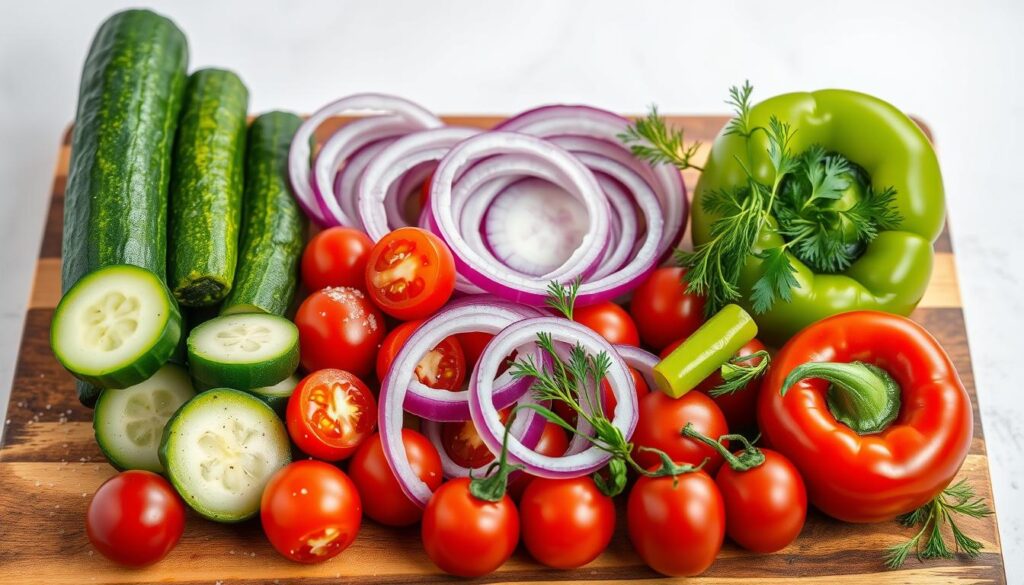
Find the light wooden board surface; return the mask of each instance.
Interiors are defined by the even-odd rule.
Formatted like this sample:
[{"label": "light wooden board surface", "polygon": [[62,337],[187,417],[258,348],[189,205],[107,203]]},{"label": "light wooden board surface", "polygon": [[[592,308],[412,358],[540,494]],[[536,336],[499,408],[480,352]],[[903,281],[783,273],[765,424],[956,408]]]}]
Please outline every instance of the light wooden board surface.
[{"label": "light wooden board surface", "polygon": [[[101,482],[115,473],[94,444],[90,411],[77,404],[72,376],[63,371],[50,352],[48,338],[50,320],[59,297],[60,239],[69,147],[65,140],[58,160],[48,218],[23,334],[0,453],[0,574],[4,583],[76,584],[91,583],[223,583],[400,583],[449,581],[423,554],[417,529],[386,529],[367,519],[355,543],[336,559],[314,566],[295,565],[276,554],[263,536],[257,520],[237,525],[219,525],[190,515],[182,542],[163,562],[141,571],[118,568],[92,551],[84,532],[84,516],[89,497]],[[911,559],[901,571],[887,571],[883,563],[884,549],[907,538],[910,531],[894,524],[846,525],[812,512],[800,538],[787,549],[770,555],[753,555],[727,543],[715,565],[692,583],[859,583],[1005,583],[996,517],[965,521],[962,527],[985,544],[983,553],[976,559],[933,560],[923,564]],[[972,398],[976,396],[953,255],[947,232],[936,243],[937,259],[930,287],[913,318],[930,330],[950,353]],[[609,549],[597,560],[578,571],[557,571],[535,564],[521,548],[500,571],[479,580],[487,583],[556,582],[598,583],[612,581],[665,582],[641,563],[628,543],[620,513],[618,530]],[[972,451],[960,474],[970,480],[989,503],[993,500],[981,420],[976,410]],[[701,156],[726,119],[719,117],[675,117],[673,122],[686,128],[689,139],[705,142]],[[488,127],[500,119],[496,116],[452,116],[448,122]],[[687,171],[684,176],[691,193],[697,176]]]}]

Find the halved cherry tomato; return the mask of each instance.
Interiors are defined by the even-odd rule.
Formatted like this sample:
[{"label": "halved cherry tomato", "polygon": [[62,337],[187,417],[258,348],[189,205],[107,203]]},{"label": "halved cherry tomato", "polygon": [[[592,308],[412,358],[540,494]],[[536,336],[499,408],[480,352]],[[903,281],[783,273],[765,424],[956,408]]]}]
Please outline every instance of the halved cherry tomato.
[{"label": "halved cherry tomato", "polygon": [[514,551],[519,539],[519,517],[515,506],[507,494],[497,502],[481,500],[472,495],[469,490],[470,479],[466,478],[457,478],[444,483],[432,496],[424,512],[421,531],[421,538],[428,557],[441,569],[449,573],[464,577],[475,577],[491,573],[505,563]]},{"label": "halved cherry tomato", "polygon": [[670,576],[693,576],[702,573],[713,563],[721,548],[724,539],[726,519],[722,497],[714,481],[702,470],[674,477],[641,477],[632,488],[627,502],[627,524],[630,540],[644,562],[655,571]]},{"label": "halved cherry tomato", "polygon": [[368,258],[374,242],[361,230],[342,227],[331,227],[313,236],[305,248],[301,261],[301,274],[303,283],[309,291],[316,291],[326,287],[344,286],[366,290],[365,270]]},{"label": "halved cherry tomato", "polygon": [[[466,371],[466,362],[462,348],[456,336],[449,336],[422,357],[415,369],[415,374],[420,382],[432,388],[450,390],[459,390],[464,382]],[[382,381],[398,353],[415,330],[422,324],[423,320],[405,322],[388,333],[377,355],[376,368],[378,380]]]},{"label": "halved cherry tomato", "polygon": [[350,478],[337,467],[320,461],[304,460],[294,462],[280,470],[268,481],[261,499],[261,520],[264,532],[275,549],[288,559],[302,563],[318,563],[336,556],[352,543],[360,528],[362,516],[360,495]]},{"label": "halved cherry tomato", "polygon": [[301,363],[308,372],[326,368],[342,369],[361,377],[369,375],[373,369],[377,351],[386,333],[383,316],[360,290],[348,287],[325,288],[310,295],[299,307],[294,319],[299,331]]},{"label": "halved cherry tomato", "polygon": [[615,506],[611,498],[601,493],[588,475],[570,479],[558,479],[536,478],[526,488],[519,505],[523,543],[533,558],[544,565],[561,569],[569,569],[579,567],[592,561],[606,549],[614,533],[616,517]]},{"label": "halved cherry tomato", "polygon": [[[551,457],[559,457],[565,454],[568,447],[568,439],[564,430],[559,426],[550,422],[546,422],[539,440],[533,451]],[[536,477],[521,471],[507,486],[507,492],[514,501],[519,501],[527,487]]]},{"label": "halved cherry tomato", "polygon": [[677,339],[689,337],[703,322],[704,298],[686,292],[686,284],[683,280],[686,272],[685,268],[659,268],[634,291],[630,304],[630,312],[639,331],[639,335],[645,344],[659,351]]},{"label": "halved cherry tomato", "polygon": [[637,327],[629,313],[613,302],[605,301],[599,303],[575,308],[573,312],[573,320],[592,329],[611,343],[638,346],[640,341]]},{"label": "halved cherry tomato", "polygon": [[160,561],[174,548],[182,535],[185,519],[184,506],[172,486],[161,476],[148,471],[132,470],[123,472],[109,479],[100,486],[89,503],[86,518],[86,529],[89,540],[102,555],[120,564],[133,567],[141,567]]},{"label": "halved cherry tomato", "polygon": [[[659,449],[664,452],[675,462],[699,465],[707,458],[707,463],[704,468],[709,473],[715,473],[723,462],[722,456],[714,448],[680,434],[686,423],[692,423],[697,430],[706,436],[716,439],[729,432],[725,419],[721,411],[709,397],[699,392],[688,392],[676,400],[659,391],[650,393],[639,401],[639,419],[632,440],[637,447],[643,446]],[[656,454],[637,449],[634,454],[635,461],[645,468],[658,465],[660,461]]]},{"label": "halved cherry tomato", "polygon": [[377,416],[376,403],[370,391],[357,377],[343,370],[325,369],[311,373],[300,381],[288,402],[286,417],[287,428],[293,441],[299,449],[310,456],[329,461],[339,461],[351,455],[364,439],[373,434]]},{"label": "halved cherry tomato", "polygon": [[455,264],[451,251],[437,236],[419,228],[407,227],[392,231],[377,242],[370,254],[366,269],[366,280],[370,297],[386,313],[402,320],[423,319],[434,313],[447,302],[454,290],[455,282]]},{"label": "halved cherry tomato", "polygon": [[[391,526],[406,526],[417,522],[422,516],[423,510],[409,499],[402,490],[385,457],[380,435],[375,434],[363,442],[348,465],[348,471],[360,494],[366,515],[379,523]],[[437,489],[443,481],[441,461],[437,451],[426,437],[412,429],[402,429],[402,439],[410,466],[419,478],[427,484],[432,491]]]}]

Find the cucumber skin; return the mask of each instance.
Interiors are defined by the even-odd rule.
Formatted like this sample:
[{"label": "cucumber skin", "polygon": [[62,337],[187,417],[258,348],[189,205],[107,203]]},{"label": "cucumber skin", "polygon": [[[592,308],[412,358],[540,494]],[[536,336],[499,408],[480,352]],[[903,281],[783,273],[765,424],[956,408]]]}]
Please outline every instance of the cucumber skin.
[{"label": "cucumber skin", "polygon": [[[284,396],[275,396],[257,392],[263,387],[252,389],[237,389],[245,392],[253,396],[262,401],[272,408],[283,422],[286,418],[286,413],[288,401],[290,400],[291,394]],[[197,393],[208,391],[221,387],[215,384],[209,383],[194,377],[192,379],[193,386]],[[300,381],[297,379],[296,384]]]},{"label": "cucumber skin", "polygon": [[213,325],[213,319],[195,328],[189,333],[188,348],[188,361],[190,373],[194,380],[202,380],[209,386],[243,390],[274,385],[293,374],[299,366],[300,356],[297,329],[293,323],[281,317],[282,321],[290,326],[293,330],[296,342],[283,354],[274,360],[260,363],[237,364],[225,364],[206,358],[195,351],[191,336],[202,327]]},{"label": "cucumber skin", "polygon": [[188,55],[187,39],[172,21],[147,10],[129,10],[113,15],[101,25],[94,38],[83,69],[74,128],[64,212],[62,288],[65,292],[85,274],[99,267],[111,264],[132,264],[149,269],[164,281],[166,268],[166,214],[172,145],[185,86]]},{"label": "cucumber skin", "polygon": [[170,186],[170,247],[168,261],[169,282],[176,297],[184,306],[206,306],[219,303],[229,291],[233,283],[238,253],[238,238],[243,190],[243,170],[247,121],[248,91],[238,76],[229,71],[203,68],[189,77],[175,143]]},{"label": "cucumber skin", "polygon": [[296,291],[298,268],[304,245],[305,217],[292,195],[287,174],[288,154],[292,139],[303,120],[292,113],[274,111],[261,115],[251,124],[247,141],[241,246],[235,283],[222,308],[222,314],[259,311],[282,316],[288,311]]}]

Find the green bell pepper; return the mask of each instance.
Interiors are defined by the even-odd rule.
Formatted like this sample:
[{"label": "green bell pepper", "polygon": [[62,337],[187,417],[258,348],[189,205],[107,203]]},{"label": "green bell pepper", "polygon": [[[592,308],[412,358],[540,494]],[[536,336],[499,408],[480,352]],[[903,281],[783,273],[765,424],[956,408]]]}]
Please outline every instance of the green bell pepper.
[{"label": "green bell pepper", "polygon": [[[937,158],[925,134],[911,119],[893,106],[873,96],[847,90],[824,90],[808,93],[790,93],[766,100],[750,109],[751,126],[768,126],[771,115],[795,129],[790,146],[796,155],[815,145],[842,155],[865,170],[874,188],[881,189],[890,186],[896,188],[895,206],[902,218],[896,229],[880,232],[846,270],[836,273],[817,273],[787,250],[798,286],[792,290],[791,302],[777,301],[767,312],[755,314],[750,299],[751,289],[762,273],[763,260],[755,254],[786,243],[773,216],[765,222],[745,262],[739,284],[742,298],[737,302],[753,314],[764,340],[779,344],[804,327],[829,315],[868,308],[907,316],[922,298],[930,278],[934,256],[932,245],[944,227],[945,209],[943,184]],[[711,225],[719,216],[703,207],[701,200],[713,191],[743,187],[748,179],[740,163],[746,164],[758,181],[769,186],[775,180],[764,133],[756,133],[749,140],[722,132],[715,141],[695,191],[692,220],[694,247],[711,240]]]}]

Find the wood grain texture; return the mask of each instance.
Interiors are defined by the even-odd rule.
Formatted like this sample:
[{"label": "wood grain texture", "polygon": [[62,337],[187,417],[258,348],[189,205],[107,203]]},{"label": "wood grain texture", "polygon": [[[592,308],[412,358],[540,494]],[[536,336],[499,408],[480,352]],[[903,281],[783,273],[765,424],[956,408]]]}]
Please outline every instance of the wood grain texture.
[{"label": "wood grain texture", "polygon": [[[89,498],[101,482],[115,473],[94,443],[90,412],[76,403],[73,379],[55,362],[48,345],[48,329],[59,294],[61,221],[69,148],[66,136],[58,162],[48,219],[23,334],[0,451],[0,572],[4,583],[72,584],[91,583],[248,583],[429,583],[454,581],[437,570],[423,554],[417,529],[389,530],[366,519],[357,541],[338,558],[318,566],[302,566],[286,561],[271,549],[255,520],[238,525],[219,525],[191,515],[181,544],[161,564],[140,571],[117,568],[93,552],[84,534],[84,514]],[[706,584],[737,583],[860,583],[1005,583],[996,517],[967,521],[963,527],[986,545],[981,557],[909,563],[897,572],[884,570],[883,550],[907,537],[909,532],[893,523],[848,526],[812,512],[800,538],[791,547],[771,555],[752,555],[728,543],[709,572],[688,582]],[[976,395],[952,250],[947,229],[936,243],[937,258],[931,286],[913,317],[931,331],[951,355],[973,400]],[[498,572],[477,581],[483,583],[545,583],[666,582],[644,566],[629,546],[620,512],[618,531],[609,549],[598,560],[578,571],[563,572],[546,569],[531,561],[522,549]],[[980,415],[976,412],[972,450],[960,474],[976,486],[980,495],[991,503],[991,486]],[[676,117],[672,121],[685,127],[689,138],[709,144],[726,119],[722,117]],[[448,122],[487,127],[502,119],[497,116],[452,116]],[[698,176],[689,172],[683,174],[691,191]],[[321,130],[320,138],[342,121],[335,120]]]}]

